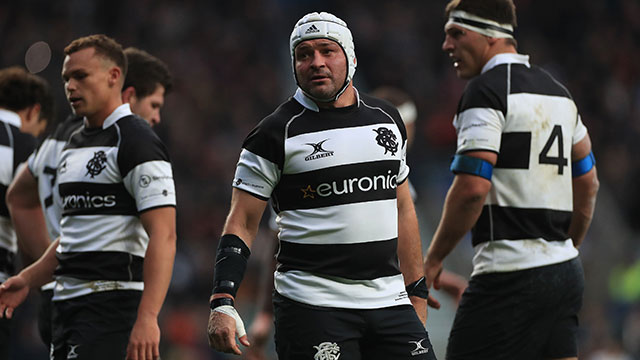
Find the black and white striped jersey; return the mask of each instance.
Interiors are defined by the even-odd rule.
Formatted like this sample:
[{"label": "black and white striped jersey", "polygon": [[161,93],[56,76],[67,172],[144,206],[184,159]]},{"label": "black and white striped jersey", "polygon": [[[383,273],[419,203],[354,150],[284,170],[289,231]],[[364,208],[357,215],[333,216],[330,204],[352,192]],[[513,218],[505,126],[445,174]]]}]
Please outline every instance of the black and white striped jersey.
[{"label": "black and white striped jersey", "polygon": [[318,306],[349,308],[377,308],[409,303],[397,259],[398,220],[396,186],[407,180],[409,169],[406,163],[406,132],[397,110],[387,102],[359,94],[357,104],[339,109],[321,109],[298,89],[295,95],[262,121],[245,140],[236,171],[233,186],[264,200],[271,198],[277,216],[280,244],[277,256],[278,268],[275,274],[275,288],[282,295],[297,301]]},{"label": "black and white striped jersey", "polygon": [[79,130],[83,124],[83,117],[75,116],[71,115],[63,122],[58,125],[52,134],[47,137],[40,145],[37,150],[32,153],[28,160],[28,166],[29,170],[37,182],[40,200],[45,217],[46,225],[50,240],[55,241],[60,234],[61,207],[55,205],[60,203],[58,189],[56,183],[57,168],[62,150],[64,146],[74,131]]},{"label": "black and white striped jersey", "polygon": [[171,166],[166,148],[144,120],[132,114],[128,104],[123,104],[107,117],[101,128],[89,128],[85,126],[73,133],[63,149],[57,169],[57,181],[62,211],[60,244],[56,250],[59,265],[55,273],[57,282],[54,291],[54,300],[62,300],[101,291],[120,290],[143,290],[143,262],[149,238],[140,221],[139,213],[159,207],[175,206],[175,190]]},{"label": "black and white striped jersey", "polygon": [[19,165],[25,161],[36,145],[36,139],[29,134],[24,133],[20,131],[21,121],[19,115],[12,111],[0,109],[0,159],[2,159],[0,163],[0,282],[5,280],[14,273],[15,269],[14,261],[17,250],[17,242],[15,233],[5,199],[7,190],[15,175]]},{"label": "black and white striped jersey", "polygon": [[568,90],[541,68],[529,65],[528,56],[517,54],[498,54],[485,65],[481,74],[469,82],[460,101],[454,123],[458,136],[457,153],[478,150],[498,152],[498,159],[493,172],[492,185],[481,214],[472,232],[472,240],[475,250],[473,275],[484,273],[520,270],[566,261],[579,255],[568,235],[573,205],[572,194],[571,155],[572,145],[583,139],[587,132]]}]

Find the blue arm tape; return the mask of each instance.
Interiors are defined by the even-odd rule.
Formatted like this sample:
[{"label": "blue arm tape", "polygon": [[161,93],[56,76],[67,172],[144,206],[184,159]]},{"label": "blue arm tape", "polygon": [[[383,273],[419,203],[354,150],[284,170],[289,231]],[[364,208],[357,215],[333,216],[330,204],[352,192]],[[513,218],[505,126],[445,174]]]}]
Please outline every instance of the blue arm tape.
[{"label": "blue arm tape", "polygon": [[596,162],[592,151],[586,157],[578,161],[572,162],[572,177],[577,177],[585,174],[589,172],[594,166]]},{"label": "blue arm tape", "polygon": [[450,167],[450,170],[454,173],[465,173],[482,177],[490,181],[492,176],[493,165],[487,161],[475,157],[456,154],[454,157]]}]

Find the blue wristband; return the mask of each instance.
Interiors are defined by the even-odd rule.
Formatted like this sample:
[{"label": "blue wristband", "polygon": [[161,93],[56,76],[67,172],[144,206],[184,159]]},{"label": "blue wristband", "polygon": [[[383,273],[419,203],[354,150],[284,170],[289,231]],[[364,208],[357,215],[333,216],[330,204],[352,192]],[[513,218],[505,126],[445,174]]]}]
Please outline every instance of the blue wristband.
[{"label": "blue wristband", "polygon": [[490,181],[492,176],[493,166],[492,164],[485,160],[475,157],[458,154],[457,153],[454,157],[450,167],[450,169],[454,174],[461,173],[465,173],[482,177]]},{"label": "blue wristband", "polygon": [[578,177],[587,173],[593,168],[596,162],[592,151],[586,157],[578,161],[572,162],[572,177]]}]

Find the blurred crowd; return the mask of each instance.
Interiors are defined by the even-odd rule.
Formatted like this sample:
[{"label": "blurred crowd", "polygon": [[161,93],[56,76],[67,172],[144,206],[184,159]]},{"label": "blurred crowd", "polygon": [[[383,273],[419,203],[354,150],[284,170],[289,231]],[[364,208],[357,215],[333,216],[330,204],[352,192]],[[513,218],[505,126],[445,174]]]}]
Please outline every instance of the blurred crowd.
[{"label": "blurred crowd", "polygon": [[[346,21],[354,35],[358,67],[353,84],[363,93],[382,85],[400,87],[410,94],[418,107],[417,137],[408,156],[412,181],[419,193],[418,207],[425,250],[438,220],[445,193],[452,178],[447,166],[455,149],[455,134],[451,122],[465,82],[455,77],[450,60],[442,51],[445,0],[429,1],[238,0],[234,1],[180,0],[95,1],[87,0],[26,0],[0,2],[0,67],[25,64],[25,54],[31,44],[44,40],[53,51],[48,65],[41,73],[56,91],[58,121],[69,113],[61,82],[62,48],[76,37],[102,32],[117,39],[123,46],[137,46],[166,61],[174,76],[175,86],[162,112],[163,120],[157,131],[170,149],[178,195],[178,253],[171,287],[161,317],[163,359],[225,359],[208,349],[205,332],[215,250],[230,200],[231,183],[243,138],[262,119],[295,91],[288,43],[290,32],[297,19],[309,11],[331,11]],[[612,0],[590,1],[516,0],[519,26],[516,31],[519,52],[531,55],[531,62],[548,70],[570,89],[590,134],[602,184],[592,228],[581,250],[587,283],[581,322],[581,359],[640,359],[640,187],[635,183],[640,175],[640,2],[636,0]],[[46,358],[47,350],[38,341],[33,315],[33,303],[21,306],[15,337],[14,359]],[[248,274],[239,294],[241,312],[248,323],[257,307],[250,300],[258,297],[256,286],[264,272],[261,266],[273,254],[257,240]],[[445,265],[466,278],[470,273],[471,251],[468,242]],[[427,324],[430,333],[447,332]],[[271,236],[266,226],[261,238]]]}]

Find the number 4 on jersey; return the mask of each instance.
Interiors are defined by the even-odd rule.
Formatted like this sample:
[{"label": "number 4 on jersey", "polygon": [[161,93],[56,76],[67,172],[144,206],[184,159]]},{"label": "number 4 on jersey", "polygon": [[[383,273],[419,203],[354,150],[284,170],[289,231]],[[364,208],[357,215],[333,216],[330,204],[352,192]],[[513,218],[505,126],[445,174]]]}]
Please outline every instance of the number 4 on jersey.
[{"label": "number 4 on jersey", "polygon": [[[559,125],[555,125],[552,131],[550,136],[539,155],[539,164],[549,164],[558,166],[558,174],[562,175],[564,167],[568,165],[568,159],[564,157],[563,136],[562,131],[562,127]],[[558,147],[557,155],[556,157],[548,156],[549,151],[553,145],[557,138]]]}]

